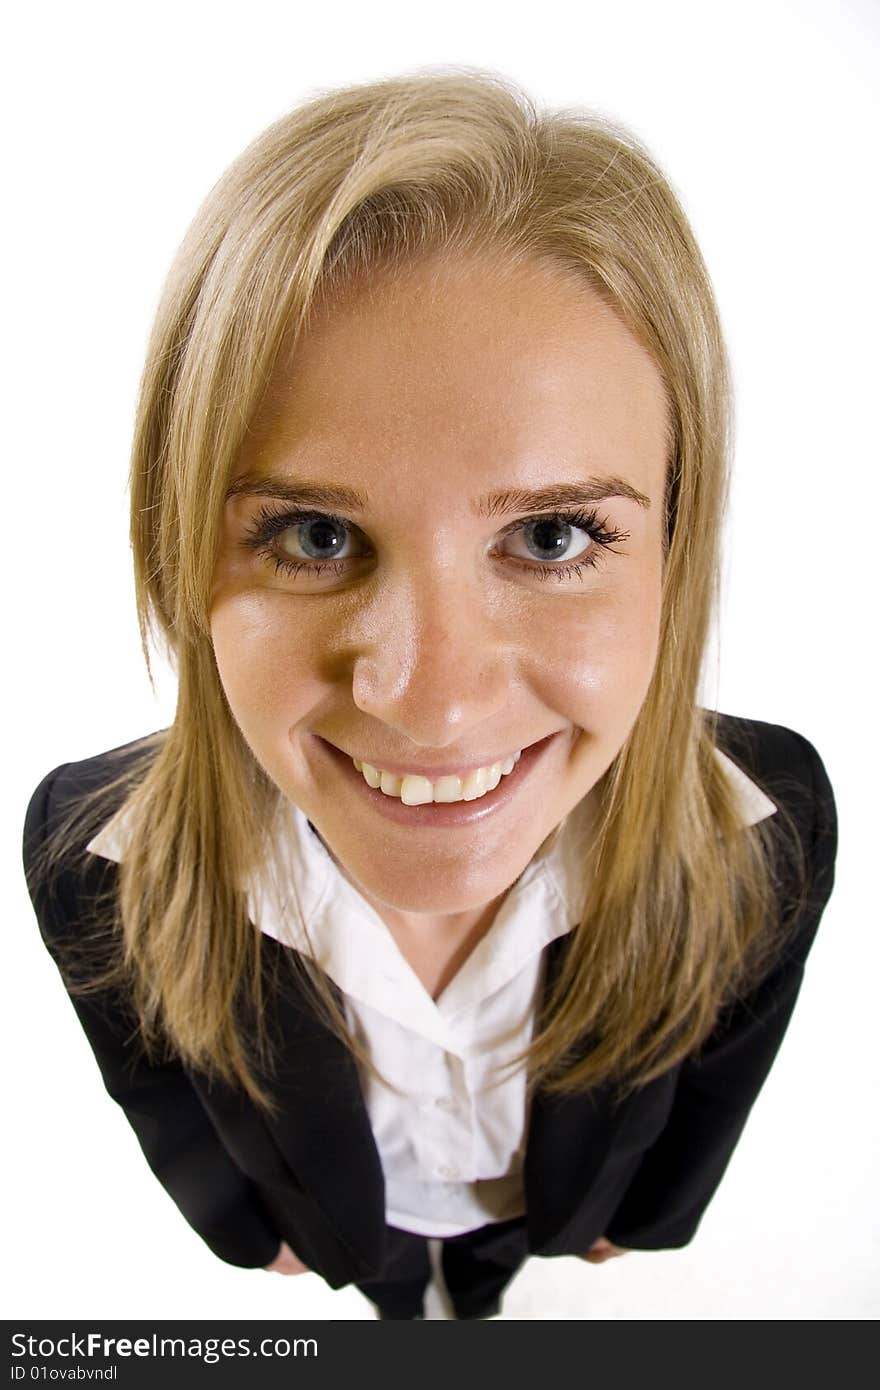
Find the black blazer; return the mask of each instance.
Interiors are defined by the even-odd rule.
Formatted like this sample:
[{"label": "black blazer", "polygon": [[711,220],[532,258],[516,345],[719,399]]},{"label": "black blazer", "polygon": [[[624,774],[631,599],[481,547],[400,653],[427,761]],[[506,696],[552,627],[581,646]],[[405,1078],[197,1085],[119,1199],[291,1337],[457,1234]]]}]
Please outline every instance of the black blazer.
[{"label": "black blazer", "polygon": [[[274,1033],[283,1041],[282,1063],[270,1084],[280,1103],[278,1118],[268,1118],[240,1093],[175,1061],[150,1065],[135,1042],[130,1011],[117,993],[71,998],[110,1094],[123,1108],[151,1168],[189,1223],[219,1258],[239,1267],[262,1267],[274,1260],[282,1239],[333,1288],[378,1276],[385,1233],[383,1174],[352,1057],[310,1011],[291,970],[274,970],[286,948],[269,936],[262,943],[272,989],[266,1003]],[[806,902],[793,921],[786,949],[756,989],[724,1014],[703,1048],[617,1104],[608,1086],[562,1100],[536,1097],[530,1113],[525,1160],[528,1248],[536,1255],[583,1255],[601,1234],[620,1247],[643,1249],[681,1247],[689,1242],[727,1166],[755,1098],[769,1072],[794,1008],[807,956],[833,883],[837,833],[834,797],[822,761],[808,740],[783,726],[720,715],[717,743],[793,818],[803,846],[808,876]],[[75,937],[96,893],[112,889],[118,866],[95,855],[80,874],[64,869],[52,886],[33,880],[32,863],[46,836],[83,793],[120,770],[105,754],[52,770],[34,791],[25,819],[24,860],[40,932],[56,962],[60,946]],[[565,935],[547,945],[549,981],[570,939]],[[786,901],[798,898],[798,883],[793,862],[783,874]]]}]

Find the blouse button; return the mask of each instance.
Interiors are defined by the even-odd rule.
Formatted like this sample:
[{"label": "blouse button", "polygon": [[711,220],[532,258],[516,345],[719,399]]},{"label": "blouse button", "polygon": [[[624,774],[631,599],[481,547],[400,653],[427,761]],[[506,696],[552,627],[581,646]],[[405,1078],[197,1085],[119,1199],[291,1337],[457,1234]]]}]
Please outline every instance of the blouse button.
[{"label": "blouse button", "polygon": [[445,1111],[451,1111],[455,1109],[455,1102],[450,1098],[445,1096],[441,1096],[434,1099],[434,1105],[438,1108]]},{"label": "blouse button", "polygon": [[439,1177],[449,1179],[456,1179],[459,1175],[459,1169],[453,1165],[447,1164],[440,1164],[437,1169],[437,1173]]}]

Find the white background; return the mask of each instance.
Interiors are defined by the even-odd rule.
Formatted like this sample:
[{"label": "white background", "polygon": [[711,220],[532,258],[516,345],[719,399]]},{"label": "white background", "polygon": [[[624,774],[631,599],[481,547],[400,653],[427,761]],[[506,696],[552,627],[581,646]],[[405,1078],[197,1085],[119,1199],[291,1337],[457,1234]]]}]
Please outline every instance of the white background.
[{"label": "white background", "polygon": [[320,89],[450,62],[491,68],[521,83],[540,104],[590,106],[630,125],[657,155],[686,204],[714,280],[735,368],[738,403],[737,467],[727,547],[719,665],[705,688],[705,704],[801,730],[820,750],[838,796],[841,836],[837,887],[813,951],[795,1019],[725,1179],[692,1245],[684,1251],[634,1254],[596,1268],[573,1259],[529,1261],[506,1297],[507,1319],[852,1319],[878,1315],[877,915],[873,889],[878,525],[876,85],[880,8],[875,0],[742,0],[736,5],[684,0],[505,4],[449,0],[440,8],[345,0],[315,7],[268,3],[38,4],[7,21],[5,270],[4,589],[11,652],[5,681],[7,744],[5,1045],[4,1262],[6,1317],[371,1317],[357,1290],[331,1291],[315,1274],[289,1279],[221,1264],[189,1229],[148,1170],[122,1113],[111,1103],[36,927],[17,851],[27,797],[46,770],[125,742],[171,721],[174,688],[166,675],[155,700],[141,663],[128,552],[125,483],[135,391],[156,296],[172,255],[200,200],[234,155],[271,120]]}]

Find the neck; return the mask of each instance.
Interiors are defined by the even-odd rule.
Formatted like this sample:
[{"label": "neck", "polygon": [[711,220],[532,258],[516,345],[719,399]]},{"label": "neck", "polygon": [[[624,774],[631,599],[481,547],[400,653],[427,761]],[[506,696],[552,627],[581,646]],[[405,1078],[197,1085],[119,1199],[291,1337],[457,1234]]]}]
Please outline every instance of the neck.
[{"label": "neck", "polygon": [[386,926],[401,953],[435,1002],[491,928],[500,905],[506,895],[506,891],[490,903],[469,911],[442,915],[406,912],[386,905],[364,894]]},{"label": "neck", "polygon": [[415,941],[435,941],[448,943],[466,940],[474,945],[489,930],[506,895],[506,891],[489,903],[461,912],[444,914],[409,912],[389,906],[366,894],[362,894],[393,932]]}]

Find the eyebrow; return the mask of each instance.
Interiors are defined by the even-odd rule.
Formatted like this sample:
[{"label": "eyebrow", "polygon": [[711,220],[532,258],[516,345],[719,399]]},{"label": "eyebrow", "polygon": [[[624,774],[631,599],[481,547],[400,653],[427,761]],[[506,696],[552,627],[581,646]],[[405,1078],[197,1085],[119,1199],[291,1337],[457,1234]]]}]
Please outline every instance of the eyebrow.
[{"label": "eyebrow", "polygon": [[646,509],[650,508],[650,499],[629,483],[616,477],[592,477],[582,481],[553,483],[537,489],[515,488],[487,494],[476,501],[474,509],[478,515],[491,517],[523,512],[565,508],[598,502],[617,496],[633,500]]},{"label": "eyebrow", "polygon": [[[475,499],[472,508],[477,516],[493,517],[526,512],[565,508],[603,501],[611,497],[621,497],[634,501],[644,508],[650,509],[650,499],[628,482],[615,476],[600,476],[574,482],[552,483],[536,489],[514,488],[496,491]],[[307,482],[295,483],[283,478],[246,475],[233,483],[226,492],[226,502],[241,496],[265,497],[284,501],[293,506],[335,509],[351,513],[366,512],[370,506],[368,496],[349,487],[312,484]]]}]

